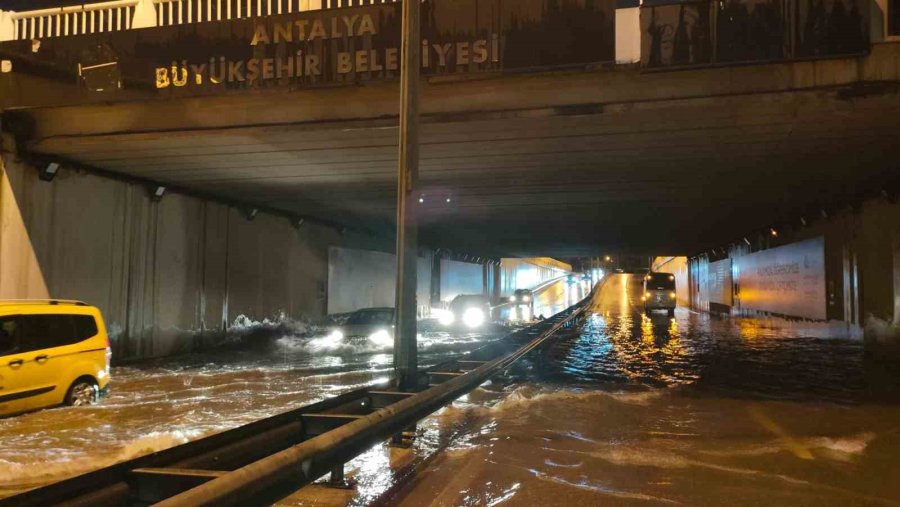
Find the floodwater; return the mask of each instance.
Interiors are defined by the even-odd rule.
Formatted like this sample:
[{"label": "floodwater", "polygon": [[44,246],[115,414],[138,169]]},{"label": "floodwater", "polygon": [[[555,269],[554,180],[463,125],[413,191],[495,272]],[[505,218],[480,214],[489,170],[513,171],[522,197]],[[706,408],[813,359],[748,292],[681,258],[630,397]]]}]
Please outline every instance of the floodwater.
[{"label": "floodwater", "polygon": [[[176,445],[324,399],[358,387],[386,380],[391,375],[392,348],[365,344],[334,343],[326,337],[303,337],[289,334],[269,338],[247,345],[147,363],[139,366],[113,368],[109,396],[96,406],[45,410],[0,420],[0,497]],[[447,331],[425,322],[419,338],[420,365],[434,364],[500,338],[510,331],[495,325],[480,332]],[[574,291],[561,281],[562,288],[551,287],[537,295],[536,304],[550,310],[564,308],[571,298],[578,298],[584,291]]]},{"label": "floodwater", "polygon": [[425,422],[420,430],[422,453],[430,447],[444,450],[417,476],[384,503],[413,506],[574,505],[861,505],[884,506],[900,505],[900,358],[866,353],[861,342],[843,339],[831,327],[767,319],[718,318],[679,309],[674,320],[661,313],[646,317],[639,310],[639,276],[613,275],[595,298],[591,315],[580,329],[562,337],[521,366],[518,381],[477,390]]}]

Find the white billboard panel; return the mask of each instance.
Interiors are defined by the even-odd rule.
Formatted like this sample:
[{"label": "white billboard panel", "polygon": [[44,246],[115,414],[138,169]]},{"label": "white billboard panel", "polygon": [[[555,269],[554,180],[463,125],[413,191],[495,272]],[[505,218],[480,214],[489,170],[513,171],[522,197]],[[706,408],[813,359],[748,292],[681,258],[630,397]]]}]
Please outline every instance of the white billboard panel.
[{"label": "white billboard panel", "polygon": [[736,259],[739,264],[740,274],[739,294],[742,307],[750,309],[775,313],[791,316],[822,320],[826,320],[826,292],[824,250],[824,237],[819,237],[808,240],[750,254]]}]

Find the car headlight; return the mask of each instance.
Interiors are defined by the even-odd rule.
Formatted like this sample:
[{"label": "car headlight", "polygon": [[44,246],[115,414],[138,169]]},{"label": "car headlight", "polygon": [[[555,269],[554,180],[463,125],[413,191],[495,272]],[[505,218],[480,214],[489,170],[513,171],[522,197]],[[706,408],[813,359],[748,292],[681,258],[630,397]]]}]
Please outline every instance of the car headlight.
[{"label": "car headlight", "polygon": [[510,296],[509,299],[510,302],[515,302],[516,300],[516,296],[512,295],[514,296]]},{"label": "car headlight", "polygon": [[441,309],[435,309],[431,311],[436,316],[439,323],[444,326],[449,326],[453,324],[455,320],[455,316],[452,311]]},{"label": "car headlight", "polygon": [[531,297],[526,295],[527,296],[523,296],[523,301],[525,302],[529,302],[531,301]]},{"label": "car headlight", "polygon": [[478,308],[470,308],[464,311],[462,319],[464,324],[469,328],[473,328],[481,326],[485,320],[485,315],[484,311]]},{"label": "car headlight", "polygon": [[390,334],[387,330],[382,329],[377,331],[368,336],[369,341],[377,346],[382,347],[393,345],[393,339]]},{"label": "car headlight", "polygon": [[344,336],[343,332],[339,329],[334,329],[329,333],[328,338],[329,338],[334,341],[338,341],[343,340]]}]

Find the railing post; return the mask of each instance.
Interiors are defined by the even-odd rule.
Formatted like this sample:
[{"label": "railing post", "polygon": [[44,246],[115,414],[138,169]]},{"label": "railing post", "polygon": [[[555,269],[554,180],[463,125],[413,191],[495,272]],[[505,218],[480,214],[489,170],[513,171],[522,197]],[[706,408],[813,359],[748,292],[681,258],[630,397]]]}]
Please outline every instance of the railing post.
[{"label": "railing post", "polygon": [[0,10],[0,41],[10,41],[15,39],[15,22],[12,17],[13,12]]},{"label": "railing post", "polygon": [[133,16],[130,25],[132,29],[143,28],[156,27],[158,18],[155,6],[153,0],[139,0],[135,7]]}]

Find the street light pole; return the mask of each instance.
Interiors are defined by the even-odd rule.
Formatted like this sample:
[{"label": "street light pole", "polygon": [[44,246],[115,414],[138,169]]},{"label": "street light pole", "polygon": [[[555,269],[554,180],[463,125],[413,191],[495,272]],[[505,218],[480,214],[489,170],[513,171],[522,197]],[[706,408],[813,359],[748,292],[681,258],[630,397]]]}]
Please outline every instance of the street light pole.
[{"label": "street light pole", "polygon": [[401,79],[398,182],[397,209],[397,259],[396,316],[394,358],[395,375],[400,389],[413,389],[417,383],[417,312],[416,299],[417,277],[417,225],[414,190],[417,181],[419,156],[418,145],[418,100],[420,65],[420,0],[402,1]]}]

